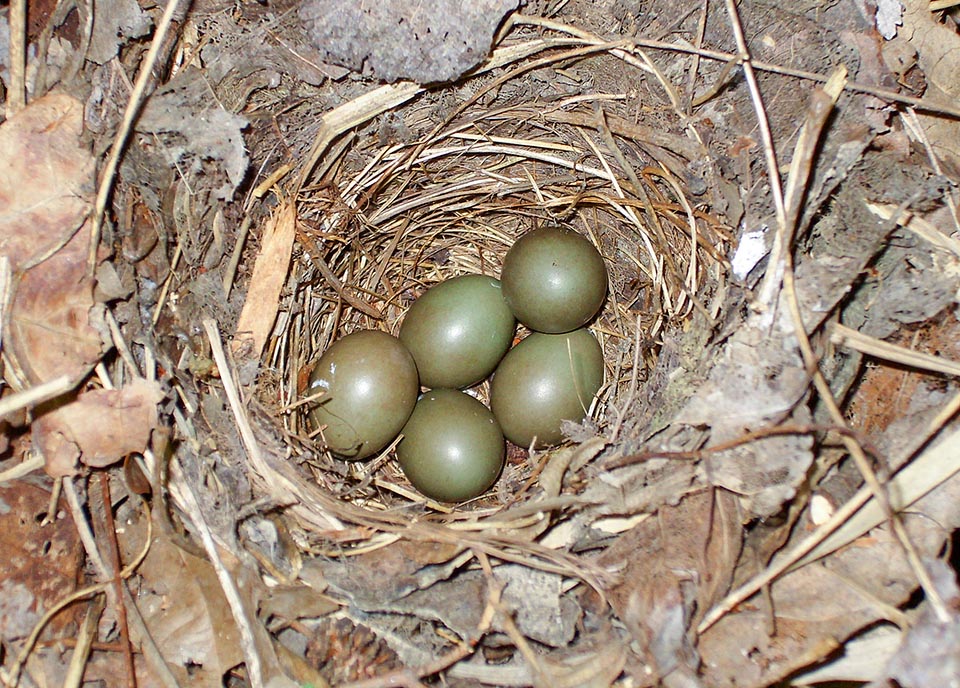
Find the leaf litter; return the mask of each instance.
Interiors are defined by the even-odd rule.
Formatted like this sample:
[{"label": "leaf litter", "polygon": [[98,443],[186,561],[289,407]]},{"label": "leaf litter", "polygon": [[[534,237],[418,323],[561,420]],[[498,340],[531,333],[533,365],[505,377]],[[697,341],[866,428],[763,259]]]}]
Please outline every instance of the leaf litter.
[{"label": "leaf litter", "polygon": [[[509,3],[492,3],[461,29],[495,50],[488,62],[433,63],[395,39],[315,43],[335,22],[303,28],[289,6],[202,3],[180,16],[115,178],[100,245],[90,251],[95,172],[111,143],[159,10],[122,2],[92,9],[80,43],[62,15],[49,14],[48,37],[29,46],[28,106],[0,124],[4,169],[0,241],[9,276],[2,293],[4,489],[26,496],[69,518],[24,520],[7,549],[30,554],[36,570],[82,546],[86,564],[75,586],[49,588],[6,565],[3,623],[5,685],[80,675],[143,685],[419,685],[437,675],[454,685],[768,685],[815,675],[933,687],[956,678],[955,657],[936,644],[956,632],[956,574],[943,555],[958,524],[954,415],[960,398],[949,370],[956,359],[957,219],[953,56],[960,41],[953,13],[904,2],[899,25],[886,6],[881,39],[868,18],[841,4],[810,14],[751,3],[730,7],[620,1],[605,7],[584,2],[532,3],[496,30]],[[601,320],[610,386],[570,447],[542,454],[516,450],[495,494],[459,510],[421,501],[387,460],[345,469],[304,439],[294,404],[300,371],[343,326],[393,326],[418,285],[454,269],[495,269],[503,244],[523,228],[516,213],[583,223],[611,258],[611,306]],[[116,532],[89,522],[97,473],[111,481]],[[445,21],[399,0],[383,6],[407,30],[431,32]],[[748,235],[762,238],[750,266],[729,277],[725,260]],[[739,23],[759,74],[755,86],[734,63]],[[378,86],[374,76],[434,82],[477,69],[457,84]],[[868,667],[852,661],[879,628],[888,634]],[[93,601],[42,623],[38,612],[66,605],[72,593]],[[217,332],[239,335],[229,359]],[[820,87],[841,62],[850,73]],[[349,75],[326,60],[370,71]],[[126,487],[131,470],[149,487]]]}]

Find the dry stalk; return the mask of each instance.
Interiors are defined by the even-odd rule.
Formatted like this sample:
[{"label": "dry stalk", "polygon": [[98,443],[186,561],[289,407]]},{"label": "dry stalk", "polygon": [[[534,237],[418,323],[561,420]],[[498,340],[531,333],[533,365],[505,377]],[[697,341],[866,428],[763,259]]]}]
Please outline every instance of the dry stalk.
[{"label": "dry stalk", "polygon": [[832,323],[829,327],[831,342],[889,362],[925,371],[955,376],[960,376],[960,363],[942,357],[915,351],[902,346],[879,340],[847,327],[839,323]]},{"label": "dry stalk", "polygon": [[[930,577],[904,527],[898,511],[907,506],[903,491],[897,489],[898,503],[894,509],[887,486],[881,485],[867,458],[863,448],[852,433],[842,433],[841,439],[868,486],[835,513],[817,532],[780,560],[769,565],[765,571],[731,594],[705,616],[697,630],[701,633],[758,590],[763,589],[784,572],[802,560],[809,561],[818,548],[823,556],[823,544],[833,532],[853,517],[868,501],[872,500],[882,514],[882,520],[890,522],[897,540],[904,550],[909,564],[937,615],[945,622],[948,617],[943,601],[933,586]],[[804,189],[811,173],[816,142],[830,110],[841,92],[846,72],[835,73],[823,94],[814,94],[815,109],[804,124],[797,146],[788,182],[787,205],[782,217],[787,224],[778,227],[778,236],[782,238],[780,257],[782,261],[782,288],[794,325],[794,331],[807,369],[811,372],[817,391],[836,425],[847,428],[845,419],[820,368],[805,329],[795,288],[792,260],[792,242]],[[769,170],[771,184],[779,186],[779,177],[774,168]],[[773,289],[781,287],[779,281],[771,284]],[[758,117],[763,117],[763,111],[758,108]],[[906,473],[902,470],[897,479]]]},{"label": "dry stalk", "polygon": [[26,70],[27,36],[27,0],[13,0],[9,6],[9,47],[10,83],[6,105],[6,120],[10,118],[26,106]]},{"label": "dry stalk", "polygon": [[113,190],[118,166],[122,155],[125,149],[135,121],[145,100],[148,83],[152,77],[154,68],[174,15],[183,0],[169,0],[154,33],[149,50],[140,66],[139,72],[130,96],[103,171],[97,194],[91,226],[91,235],[88,262],[91,276],[95,268],[106,208]]},{"label": "dry stalk", "polygon": [[[909,96],[873,85],[849,82],[844,85],[846,91],[871,95],[889,102],[912,106],[924,112],[960,117],[960,107],[933,102],[922,98]],[[734,65],[739,64],[740,55],[716,50],[698,48],[689,44],[669,43],[661,40],[637,39],[631,39],[629,45],[638,47],[698,56],[704,58]],[[825,75],[758,60],[751,60],[752,67],[757,70],[817,83],[826,83],[830,75]],[[544,18],[524,15],[516,15],[513,20],[513,24],[539,26],[570,35],[590,36],[585,32],[560,22]],[[585,41],[599,41],[599,37],[586,37]],[[722,89],[721,83],[715,92]]]}]

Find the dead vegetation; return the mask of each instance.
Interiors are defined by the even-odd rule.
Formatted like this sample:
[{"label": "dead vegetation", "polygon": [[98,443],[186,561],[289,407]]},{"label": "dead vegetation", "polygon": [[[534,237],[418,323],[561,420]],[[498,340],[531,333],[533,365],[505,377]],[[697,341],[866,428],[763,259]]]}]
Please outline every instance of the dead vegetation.
[{"label": "dead vegetation", "polygon": [[[0,126],[0,306],[4,385],[0,403],[0,519],[6,565],[0,565],[0,679],[6,685],[272,686],[756,686],[846,681],[924,688],[956,680],[957,588],[953,542],[959,525],[957,339],[960,37],[951,3],[864,6],[844,3],[789,10],[761,3],[541,2],[514,12],[492,0],[450,19],[459,4],[423,13],[398,0],[366,13],[362,31],[337,33],[337,3],[150,5],[113,0],[7,8],[6,119]],[[585,423],[567,428],[569,444],[542,453],[511,446],[505,471],[490,494],[456,507],[426,500],[405,481],[390,451],[368,462],[348,464],[329,457],[304,421],[309,367],[333,340],[360,327],[396,332],[407,306],[430,284],[466,272],[497,274],[505,250],[526,229],[552,223],[572,226],[597,244],[611,272],[609,300],[593,327],[604,348],[607,380]],[[490,56],[437,39],[451,28],[493,41]]]}]

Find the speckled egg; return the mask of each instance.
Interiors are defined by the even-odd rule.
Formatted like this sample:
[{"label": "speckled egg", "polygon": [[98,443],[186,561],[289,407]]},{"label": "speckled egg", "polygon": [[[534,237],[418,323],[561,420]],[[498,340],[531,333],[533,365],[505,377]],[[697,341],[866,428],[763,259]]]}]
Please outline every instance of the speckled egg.
[{"label": "speckled egg", "polygon": [[403,471],[414,486],[425,495],[439,501],[458,502],[479,496],[493,485],[503,466],[505,450],[504,438],[499,425],[491,412],[478,399],[457,390],[438,389],[425,392],[417,403],[413,413],[403,429],[403,438],[397,446],[397,457]]},{"label": "speckled egg", "polygon": [[491,408],[508,440],[527,448],[536,437],[536,447],[555,445],[562,441],[561,422],[565,420],[580,422],[585,416],[603,380],[603,358],[601,348],[592,334],[586,328],[563,334],[532,333],[511,350],[500,363],[491,382],[490,397]]},{"label": "speckled egg", "polygon": [[515,330],[515,319],[503,298],[499,280],[485,275],[471,274],[447,280],[432,287],[413,303],[405,317],[398,336],[407,347],[416,361],[422,385],[431,388],[461,388],[473,385],[491,374],[509,347]]},{"label": "speckled egg", "polygon": [[367,458],[381,450],[394,440],[413,411],[419,390],[417,370],[412,356],[398,339],[386,333],[372,330],[360,330],[335,341],[322,355],[311,374],[309,394],[324,393],[309,413],[314,428],[323,428],[322,435],[329,450],[341,458],[355,460]]},{"label": "speckled egg", "polygon": [[544,227],[527,233],[517,240],[505,256],[501,276],[504,297],[517,319],[532,330],[548,333],[561,333],[571,331],[586,324],[598,313],[605,299],[608,281],[605,263],[594,245],[579,233],[566,228]]}]

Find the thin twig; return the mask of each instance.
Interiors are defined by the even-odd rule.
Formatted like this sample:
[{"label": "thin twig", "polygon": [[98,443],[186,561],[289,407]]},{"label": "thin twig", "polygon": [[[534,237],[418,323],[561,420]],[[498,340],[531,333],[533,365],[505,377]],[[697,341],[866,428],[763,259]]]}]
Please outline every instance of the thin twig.
[{"label": "thin twig", "polygon": [[74,389],[85,376],[77,379],[65,374],[33,386],[28,389],[3,397],[0,401],[0,418],[20,410],[34,407],[39,404],[64,394]]},{"label": "thin twig", "polygon": [[[844,85],[844,90],[875,96],[885,101],[912,106],[924,112],[947,115],[960,119],[960,107],[932,101],[932,100],[909,96],[873,85],[854,82],[849,82]],[[629,45],[684,54],[696,54],[703,58],[726,63],[737,63],[740,58],[737,54],[722,51],[697,48],[689,44],[670,43],[663,41],[636,38],[630,41]],[[758,60],[751,60],[752,67],[757,70],[819,83],[826,83],[830,76]],[[560,22],[538,17],[519,15],[513,20],[515,24],[540,26],[572,35],[582,36],[585,32]],[[590,41],[602,41],[597,37],[583,39]]]},{"label": "thin twig", "polygon": [[861,353],[894,363],[926,371],[954,376],[960,376],[960,363],[946,358],[916,351],[871,337],[838,323],[834,323],[829,326],[830,338],[831,342],[837,345],[852,349]]},{"label": "thin twig", "polygon": [[738,55],[754,108],[763,146],[770,186],[778,227],[783,228],[787,227],[787,220],[778,162],[765,105],[759,90],[751,54],[747,45],[735,0],[725,0],[731,26],[737,45]]},{"label": "thin twig", "polygon": [[44,466],[45,460],[43,456],[36,452],[30,452],[25,460],[14,466],[0,473],[0,485],[23,477]]},{"label": "thin twig", "polygon": [[6,118],[9,119],[23,109],[26,105],[26,57],[27,35],[27,0],[10,0],[8,20],[9,28],[9,53],[10,85],[7,93]]},{"label": "thin twig", "polygon": [[180,487],[181,504],[199,536],[204,549],[214,569],[237,627],[246,667],[247,676],[253,688],[264,688],[262,667],[250,619],[236,583],[223,562],[212,533],[201,510],[198,497],[190,480],[186,478],[177,458],[172,457],[171,470],[180,475],[177,481]]},{"label": "thin twig", "polygon": [[98,596],[96,600],[88,606],[84,621],[81,625],[63,684],[63,688],[79,688],[83,680],[83,676],[93,643],[97,636],[98,625],[100,617],[105,607],[104,597]]},{"label": "thin twig", "polygon": [[146,97],[147,86],[175,13],[183,0],[167,0],[167,5],[155,31],[149,50],[140,66],[139,73],[130,96],[103,171],[97,194],[92,222],[88,262],[90,274],[94,272],[106,208],[111,196],[117,170],[134,125]]},{"label": "thin twig", "polygon": [[112,583],[115,592],[114,597],[121,644],[122,645],[128,684],[129,688],[135,688],[137,683],[133,655],[133,650],[130,640],[126,606],[123,594],[123,584],[121,576],[122,567],[117,539],[116,529],[113,516],[112,501],[110,497],[109,478],[107,472],[101,471],[100,476],[101,503],[103,511],[103,522],[112,572]]}]

